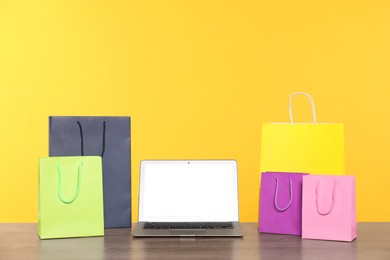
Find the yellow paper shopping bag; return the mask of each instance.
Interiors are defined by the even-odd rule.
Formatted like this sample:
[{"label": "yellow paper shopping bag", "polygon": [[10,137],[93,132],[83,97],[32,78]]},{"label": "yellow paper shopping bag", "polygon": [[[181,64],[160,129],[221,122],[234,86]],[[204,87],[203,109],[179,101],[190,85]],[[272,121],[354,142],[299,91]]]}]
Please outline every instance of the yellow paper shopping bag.
[{"label": "yellow paper shopping bag", "polygon": [[[341,123],[317,123],[316,117],[315,106],[311,96],[303,92],[295,92],[290,97],[289,111],[290,113],[290,123],[264,123],[262,127],[261,150],[260,168],[262,172],[270,171],[271,172],[306,172],[312,174],[345,174],[344,137],[344,125]],[[311,104],[313,117],[313,123],[293,123],[292,103],[293,97],[300,94],[307,96]]]}]

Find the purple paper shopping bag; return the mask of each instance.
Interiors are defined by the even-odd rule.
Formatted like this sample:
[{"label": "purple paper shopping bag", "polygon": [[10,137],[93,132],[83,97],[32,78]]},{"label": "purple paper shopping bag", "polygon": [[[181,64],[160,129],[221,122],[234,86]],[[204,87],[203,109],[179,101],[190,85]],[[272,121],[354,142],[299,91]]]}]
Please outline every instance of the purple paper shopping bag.
[{"label": "purple paper shopping bag", "polygon": [[302,221],[302,238],[327,240],[348,241],[354,240],[357,236],[356,205],[355,176],[341,176],[313,175],[303,177]]},{"label": "purple paper shopping bag", "polygon": [[301,223],[302,209],[302,177],[308,173],[268,172],[263,172],[261,179],[260,197],[259,218],[259,232],[296,235],[301,235],[302,231]]}]

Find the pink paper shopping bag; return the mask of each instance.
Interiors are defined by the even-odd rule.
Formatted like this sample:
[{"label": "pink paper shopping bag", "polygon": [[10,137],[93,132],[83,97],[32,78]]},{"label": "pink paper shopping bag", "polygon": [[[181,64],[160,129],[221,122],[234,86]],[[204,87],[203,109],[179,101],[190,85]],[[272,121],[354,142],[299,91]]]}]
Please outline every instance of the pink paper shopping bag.
[{"label": "pink paper shopping bag", "polygon": [[303,176],[302,214],[302,238],[313,239],[348,241],[354,240],[357,236],[356,207],[355,180],[355,176],[336,176],[314,175]]}]

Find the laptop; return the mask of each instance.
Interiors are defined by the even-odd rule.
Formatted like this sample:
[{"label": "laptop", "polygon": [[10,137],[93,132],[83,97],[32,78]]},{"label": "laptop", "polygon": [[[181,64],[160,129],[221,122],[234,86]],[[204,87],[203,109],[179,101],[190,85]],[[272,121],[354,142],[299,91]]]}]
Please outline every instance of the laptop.
[{"label": "laptop", "polygon": [[224,236],[243,236],[239,221],[238,188],[237,164],[235,160],[141,160],[140,173],[138,222],[132,236],[139,237],[172,236]]}]

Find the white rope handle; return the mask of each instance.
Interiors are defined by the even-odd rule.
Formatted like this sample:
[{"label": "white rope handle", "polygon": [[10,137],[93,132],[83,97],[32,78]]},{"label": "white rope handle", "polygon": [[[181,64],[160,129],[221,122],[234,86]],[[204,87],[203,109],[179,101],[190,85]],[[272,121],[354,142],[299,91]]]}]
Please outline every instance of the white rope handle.
[{"label": "white rope handle", "polygon": [[315,107],[314,102],[312,98],[308,93],[302,92],[295,92],[290,95],[289,110],[290,122],[293,123],[293,114],[292,105],[293,97],[297,95],[305,95],[309,100],[311,105],[312,111],[313,123],[315,124],[317,123]]}]

